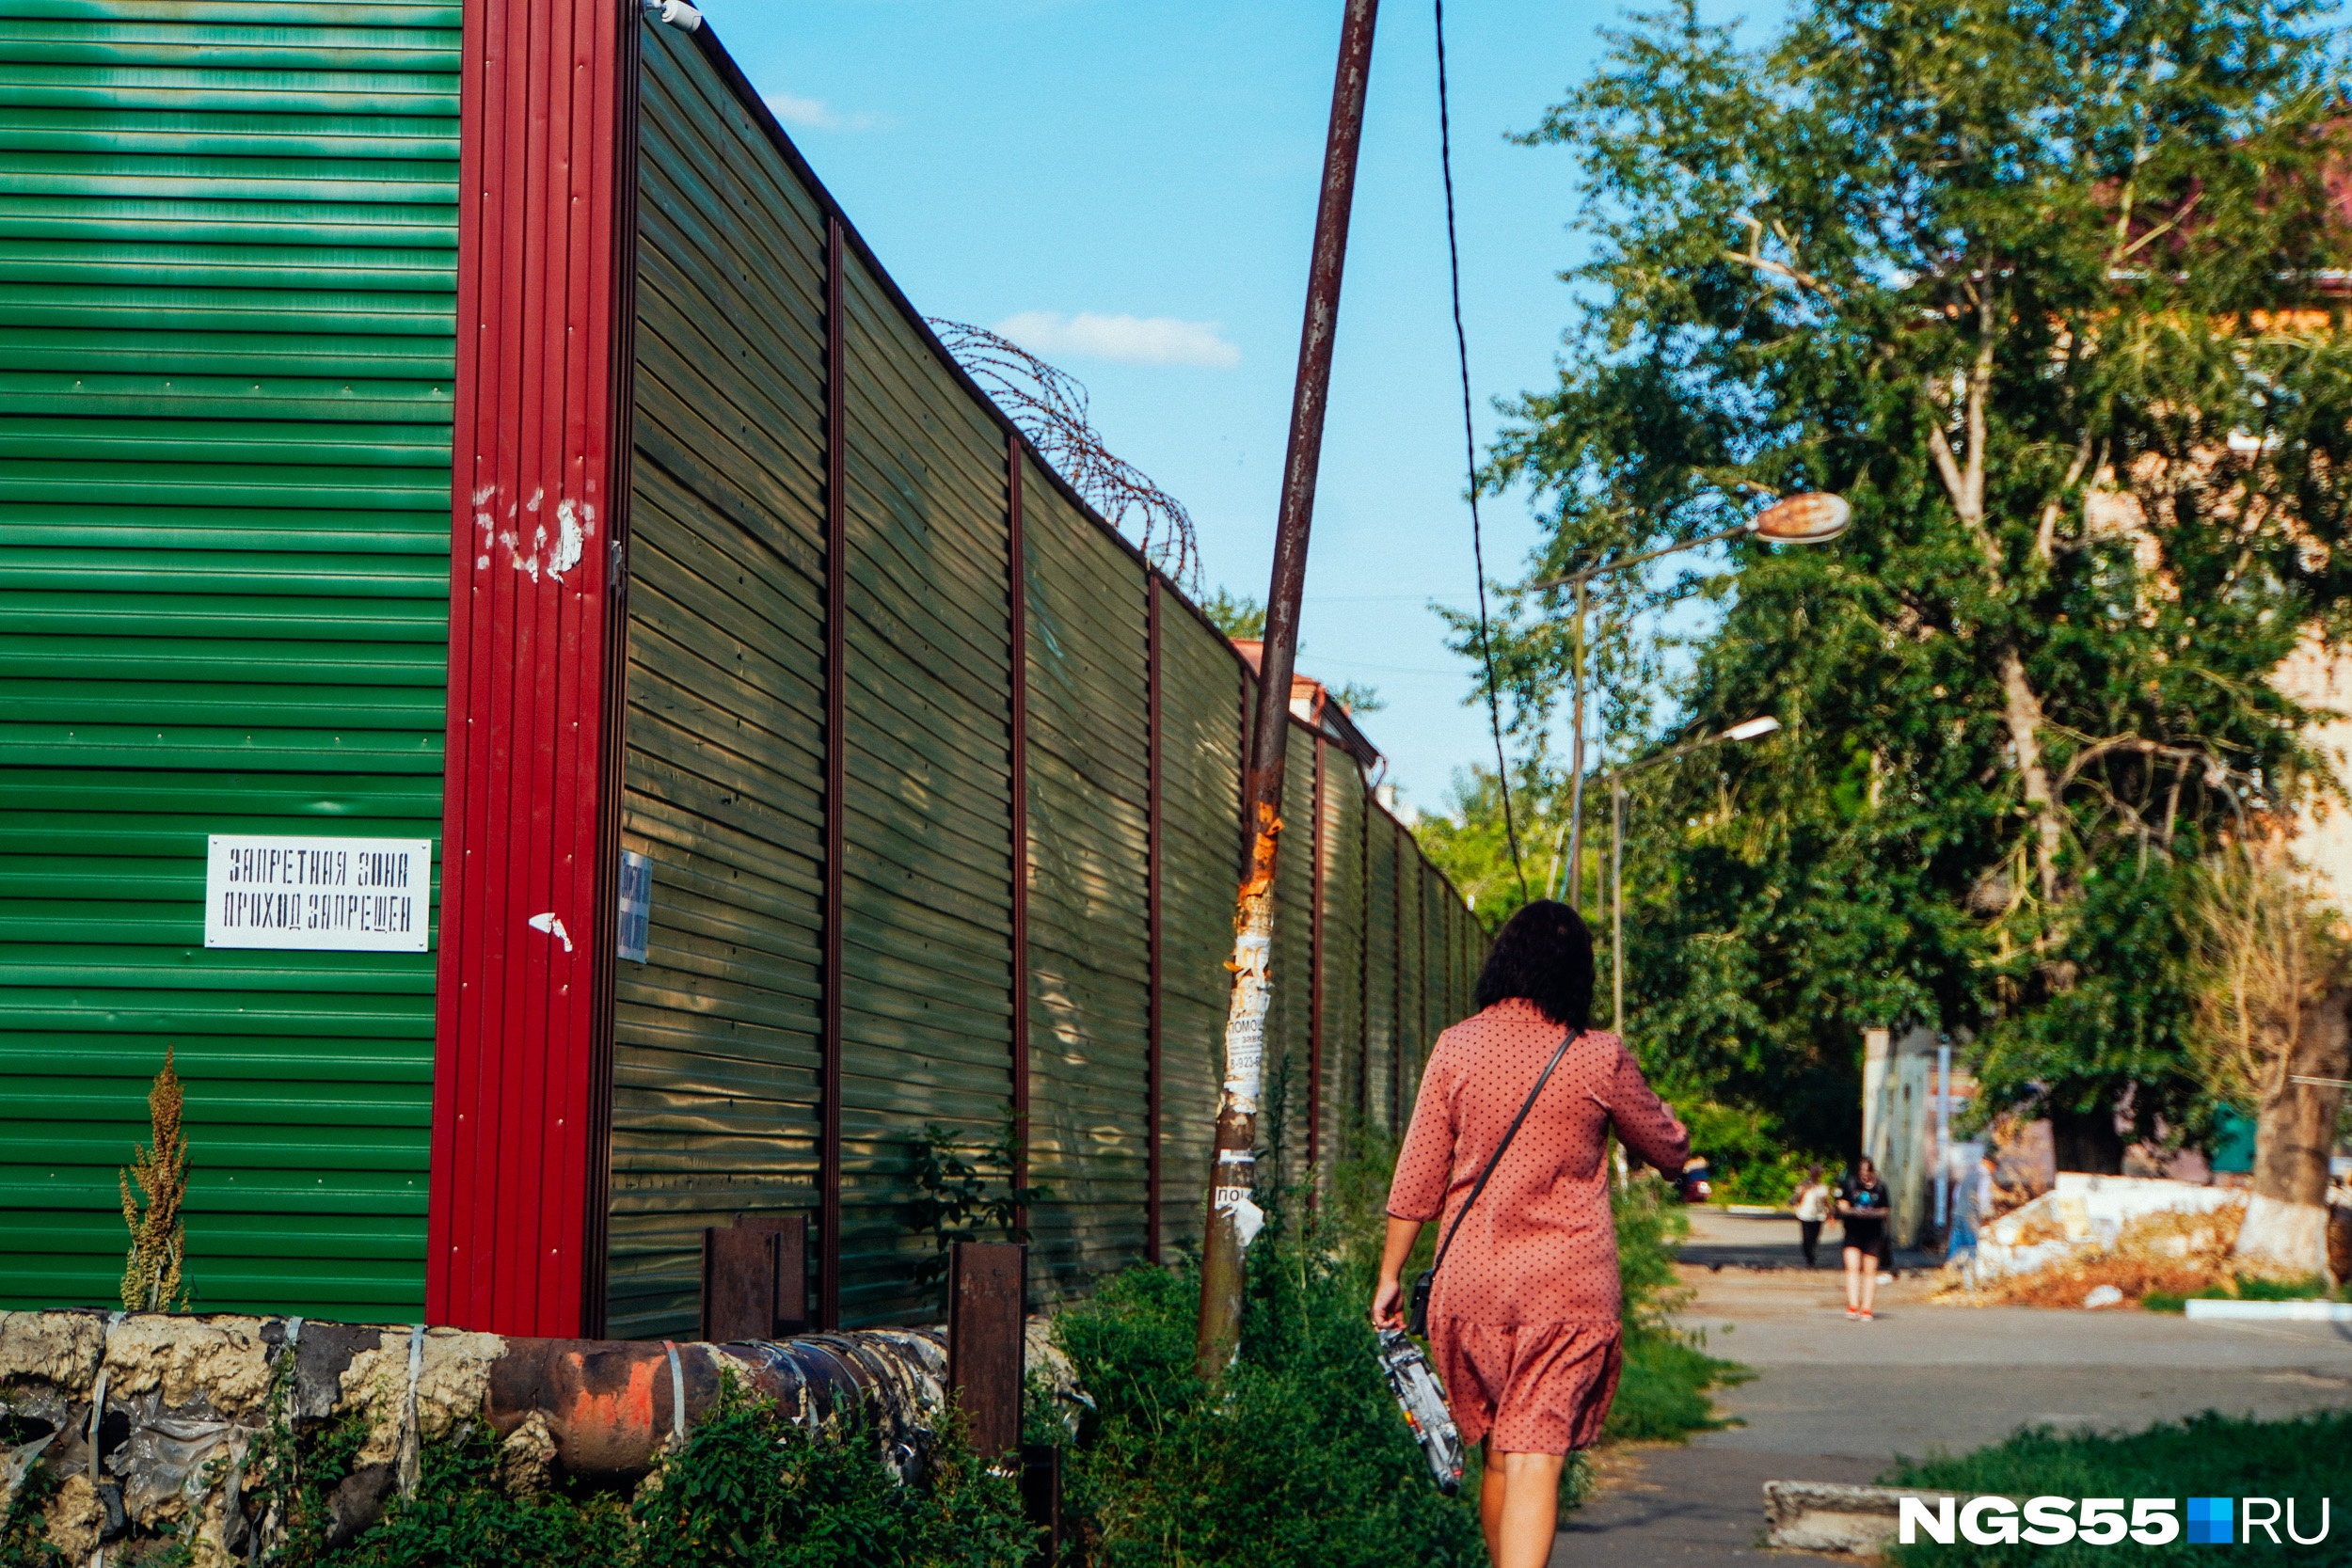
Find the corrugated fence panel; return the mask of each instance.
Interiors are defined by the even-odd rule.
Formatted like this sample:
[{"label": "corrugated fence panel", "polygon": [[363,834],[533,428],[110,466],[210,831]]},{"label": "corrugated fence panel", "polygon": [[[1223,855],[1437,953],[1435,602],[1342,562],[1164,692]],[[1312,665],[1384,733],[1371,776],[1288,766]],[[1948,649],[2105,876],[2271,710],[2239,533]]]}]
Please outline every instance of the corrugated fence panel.
[{"label": "corrugated fence panel", "polygon": [[822,218],[802,185],[679,34],[656,25],[643,34],[639,273],[623,846],[651,858],[654,882],[648,962],[618,966],[608,1328],[620,1338],[693,1333],[698,1318],[700,1229],[746,1210],[804,1210],[815,1205],[822,732]]},{"label": "corrugated fence panel", "polygon": [[1266,1110],[1260,1122],[1262,1140],[1279,1144],[1283,1157],[1282,1180],[1293,1184],[1305,1179],[1311,1091],[1310,1069],[1313,958],[1311,912],[1314,893],[1312,850],[1314,828],[1313,735],[1301,724],[1294,723],[1286,752],[1282,814],[1284,828],[1276,879],[1276,918],[1271,966],[1273,995],[1267,1021]]},{"label": "corrugated fence panel", "polygon": [[[944,1297],[916,1291],[913,1275],[926,1241],[905,1227],[910,1171],[926,1125],[940,1124],[976,1141],[992,1140],[1009,1120],[1012,993],[1008,499],[1004,436],[943,370],[860,262],[848,267],[850,587],[843,1099],[843,1323],[848,1326],[940,1315]],[[1030,540],[1057,531],[1033,501],[1025,510]],[[1144,706],[1137,684],[1127,718],[1139,734]],[[1127,602],[1139,616],[1140,588]]]},{"label": "corrugated fence panel", "polygon": [[1419,1048],[1419,1060],[1424,1063],[1438,1035],[1459,1019],[1453,1006],[1456,982],[1448,894],[1445,882],[1434,867],[1422,861],[1419,881],[1427,943],[1424,970],[1429,977],[1425,1021]]},{"label": "corrugated fence panel", "polygon": [[1392,819],[1385,809],[1369,803],[1362,819],[1360,849],[1365,887],[1366,961],[1361,986],[1364,999],[1366,1068],[1364,1097],[1367,1122],[1385,1132],[1397,1132],[1396,1100],[1398,1040],[1397,855]]},{"label": "corrugated fence panel", "polygon": [[421,1307],[433,1012],[432,955],[210,950],[201,943],[206,834],[231,832],[436,838],[441,815],[459,16],[455,4],[279,4],[262,43],[242,8],[121,3],[16,4],[0,22],[0,1307],[113,1301],[126,1249],[116,1177],[148,1132],[144,1095],[169,1045],[187,1086],[189,1280],[197,1305],[373,1320]]},{"label": "corrugated fence panel", "polygon": [[1401,1129],[1409,1119],[1419,1088],[1420,1064],[1426,1045],[1427,977],[1424,915],[1425,904],[1422,895],[1422,865],[1412,835],[1401,823],[1391,821],[1391,849],[1396,863],[1399,969],[1398,985],[1399,1039],[1397,1093]]},{"label": "corrugated fence panel", "polygon": [[1325,883],[1324,899],[1324,951],[1325,1147],[1335,1159],[1352,1157],[1361,1147],[1364,1053],[1362,878],[1362,815],[1368,806],[1363,777],[1351,754],[1337,746],[1327,746],[1323,819]]},{"label": "corrugated fence panel", "polygon": [[1233,847],[1238,818],[1240,667],[1223,638],[1176,604],[1173,593],[1162,585],[1163,800],[1163,1242],[1168,1247],[1198,1247],[1205,1207],[1230,983],[1233,903],[1239,880]]},{"label": "corrugated fence panel", "polygon": [[1032,1291],[1042,1299],[1083,1292],[1092,1277],[1142,1256],[1146,1194],[1146,1053],[1150,1000],[1146,885],[1147,768],[1144,577],[1140,564],[1039,478],[1025,487],[1029,599],[1029,786],[1032,1180],[1053,1188],[1053,1200],[1033,1213]]}]

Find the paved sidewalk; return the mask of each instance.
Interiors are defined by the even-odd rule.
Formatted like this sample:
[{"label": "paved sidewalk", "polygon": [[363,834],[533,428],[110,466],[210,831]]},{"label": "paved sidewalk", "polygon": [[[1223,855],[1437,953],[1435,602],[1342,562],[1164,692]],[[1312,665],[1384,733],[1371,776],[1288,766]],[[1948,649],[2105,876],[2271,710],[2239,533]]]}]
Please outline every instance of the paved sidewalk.
[{"label": "paved sidewalk", "polygon": [[1843,1318],[1842,1279],[1826,1246],[1820,1271],[1803,1269],[1794,1221],[1697,1212],[1681,1275],[1699,1292],[1681,1325],[1705,1332],[1710,1351],[1748,1365],[1756,1380],[1717,1394],[1718,1406],[1746,1424],[1633,1454],[1609,1487],[1566,1521],[1552,1562],[1560,1568],[1700,1568],[1803,1560],[1759,1548],[1764,1480],[1872,1481],[1899,1455],[1974,1449],[2028,1424],[2132,1430],[2209,1409],[2278,1418],[2319,1408],[2352,1408],[2352,1325],[2223,1323],[2124,1310],[2091,1312],[1930,1306],[1924,1277],[1880,1287],[1877,1321],[1852,1323]]}]

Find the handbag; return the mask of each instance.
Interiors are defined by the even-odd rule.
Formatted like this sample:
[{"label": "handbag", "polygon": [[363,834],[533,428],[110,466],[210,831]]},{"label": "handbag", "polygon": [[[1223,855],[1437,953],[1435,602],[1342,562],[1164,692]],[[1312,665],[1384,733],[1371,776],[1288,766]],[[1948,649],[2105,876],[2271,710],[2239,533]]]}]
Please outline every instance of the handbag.
[{"label": "handbag", "polygon": [[1563,1040],[1533,1086],[1452,1225],[1448,1227],[1430,1268],[1417,1275],[1412,1288],[1407,1323],[1409,1334],[1426,1338],[1428,1308],[1435,1276],[1444,1261],[1453,1242],[1549,1080],[1569,1048],[1584,1032],[1581,1029],[1565,1030]]}]

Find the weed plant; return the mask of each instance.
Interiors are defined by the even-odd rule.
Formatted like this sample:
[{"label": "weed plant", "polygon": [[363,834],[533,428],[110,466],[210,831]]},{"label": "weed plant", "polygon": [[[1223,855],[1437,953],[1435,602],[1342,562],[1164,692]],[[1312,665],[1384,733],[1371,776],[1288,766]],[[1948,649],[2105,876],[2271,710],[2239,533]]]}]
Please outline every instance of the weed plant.
[{"label": "weed plant", "polygon": [[0,1515],[0,1568],[67,1568],[66,1556],[47,1537],[40,1511],[60,1483],[52,1472],[36,1466],[25,1476],[6,1513]]},{"label": "weed plant", "polygon": [[[2317,1528],[2320,1498],[2343,1502],[2347,1453],[2352,1453],[2352,1412],[2335,1411],[2279,1421],[2224,1418],[2213,1413],[2128,1434],[2028,1430],[1966,1455],[1902,1462],[1883,1479],[1890,1484],[1960,1493],[1996,1493],[2017,1497],[2170,1497],[2181,1518],[2188,1497],[2296,1498],[2298,1529],[2308,1537]],[[2209,1560],[2218,1548],[2184,1543],[2144,1546],[2128,1539],[2112,1544],[1941,1544],[1924,1540],[1890,1548],[1896,1568],[2146,1568]],[[2218,1553],[2235,1568],[2259,1568],[2267,1564],[2343,1564],[2352,1560],[2344,1544],[2344,1518],[2334,1516],[2328,1544],[2311,1546],[2287,1544],[2282,1522],[2277,1545],[2257,1529],[2252,1541]]]},{"label": "weed plant", "polygon": [[902,1486],[884,1466],[873,1432],[854,1423],[815,1437],[775,1406],[730,1383],[718,1404],[628,1500],[607,1494],[511,1496],[496,1483],[497,1449],[485,1437],[443,1446],[428,1465],[424,1485],[345,1552],[320,1559],[322,1568],[456,1568],[489,1563],[570,1568],[607,1563],[643,1568],[1018,1568],[1031,1554],[1034,1538],[1011,1480],[993,1474],[970,1450],[954,1420],[943,1424],[919,1483]]},{"label": "weed plant", "polygon": [[1259,1568],[1388,1568],[1398,1562],[1467,1566],[1485,1562],[1475,1509],[1475,1469],[1457,1498],[1442,1497],[1378,1370],[1366,1313],[1374,1275],[1318,1225],[1271,1227],[1248,1252],[1248,1294],[1240,1353],[1216,1394],[1196,1376],[1193,1350],[1200,1285],[1197,1266],[1133,1268],[1106,1281],[1091,1301],[1060,1313],[1055,1332],[1095,1407],[1084,1420],[1066,1466],[1066,1511],[1080,1523],[1093,1568],[1187,1568],[1244,1563]]}]

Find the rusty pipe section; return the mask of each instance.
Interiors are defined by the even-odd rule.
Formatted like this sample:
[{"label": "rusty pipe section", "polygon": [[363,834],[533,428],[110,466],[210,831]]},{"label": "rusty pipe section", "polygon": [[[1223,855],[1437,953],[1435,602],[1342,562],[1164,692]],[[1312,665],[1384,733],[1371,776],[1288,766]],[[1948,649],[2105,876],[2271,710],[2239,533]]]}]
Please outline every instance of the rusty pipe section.
[{"label": "rusty pipe section", "polygon": [[665,1443],[695,1425],[719,1401],[723,1382],[730,1375],[746,1390],[776,1401],[787,1414],[813,1430],[835,1416],[861,1413],[893,1447],[908,1446],[945,1402],[947,1367],[946,1335],[934,1330],[868,1330],[809,1335],[784,1341],[721,1344],[510,1338],[488,1369],[481,1414],[503,1437],[535,1416],[544,1420],[564,1472],[587,1478],[630,1479],[648,1471]]},{"label": "rusty pipe section", "polygon": [[[274,1385],[283,1379],[289,1415],[300,1422],[366,1412],[372,1430],[412,1426],[421,1439],[443,1435],[463,1419],[480,1419],[502,1438],[535,1418],[544,1424],[562,1470],[583,1478],[627,1480],[648,1472],[665,1443],[694,1427],[714,1405],[729,1373],[748,1391],[775,1400],[794,1418],[813,1426],[858,1411],[887,1439],[903,1439],[923,1429],[945,1402],[947,1367],[945,1332],[924,1329],[850,1331],[736,1344],[512,1338],[445,1328],[345,1324],[233,1315],[110,1314],[97,1309],[0,1313],[0,1381],[17,1416],[54,1427],[68,1458],[83,1446],[91,1396],[102,1365],[108,1370],[108,1411],[119,1411],[151,1399],[158,1413],[259,1425]],[[281,1365],[292,1343],[294,1366]]]},{"label": "rusty pipe section", "polygon": [[596,1483],[627,1483],[644,1476],[716,1406],[728,1377],[813,1430],[834,1418],[863,1416],[901,1474],[919,1462],[929,1427],[946,1401],[947,1357],[945,1333],[924,1329],[846,1331],[774,1342],[710,1343],[510,1338],[447,1328],[348,1324],[237,1315],[123,1314],[83,1308],[0,1314],[0,1513],[36,1465],[66,1482],[50,1503],[52,1539],[93,1546],[129,1532],[164,1530],[195,1514],[199,1535],[229,1545],[244,1532],[235,1489],[246,1450],[279,1408],[298,1433],[357,1417],[367,1434],[335,1506],[342,1539],[372,1523],[393,1488],[414,1475],[418,1447],[476,1422],[502,1442],[501,1464],[529,1484],[556,1471]]}]

